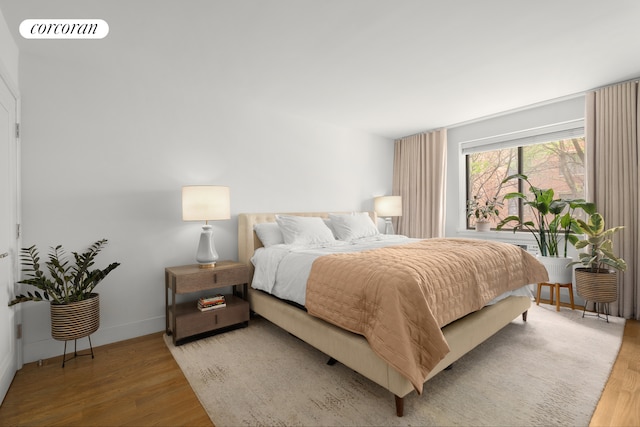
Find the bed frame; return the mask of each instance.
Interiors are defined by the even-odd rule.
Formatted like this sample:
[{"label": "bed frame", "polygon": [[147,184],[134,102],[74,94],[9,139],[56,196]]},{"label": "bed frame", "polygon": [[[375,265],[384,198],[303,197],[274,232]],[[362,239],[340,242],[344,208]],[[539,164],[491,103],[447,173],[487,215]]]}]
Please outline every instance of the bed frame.
[{"label": "bed frame", "polygon": [[[364,337],[344,330],[308,314],[303,310],[261,291],[250,288],[248,296],[252,311],[306,342],[329,356],[332,360],[336,360],[390,391],[395,397],[396,415],[402,417],[404,410],[404,397],[415,389],[412,384],[373,352]],[[436,366],[429,374],[425,381],[431,378],[490,337],[520,315],[524,322],[531,303],[530,298],[521,296],[511,296],[484,308],[446,326],[442,330],[451,350]],[[239,215],[238,228],[239,261],[248,265],[253,273],[253,267],[250,260],[255,250],[263,246],[253,230],[254,224],[266,222],[275,222],[275,213],[251,213]],[[328,212],[306,212],[304,213],[281,213],[289,215],[328,217]],[[369,213],[375,223],[376,217],[375,213]]]}]

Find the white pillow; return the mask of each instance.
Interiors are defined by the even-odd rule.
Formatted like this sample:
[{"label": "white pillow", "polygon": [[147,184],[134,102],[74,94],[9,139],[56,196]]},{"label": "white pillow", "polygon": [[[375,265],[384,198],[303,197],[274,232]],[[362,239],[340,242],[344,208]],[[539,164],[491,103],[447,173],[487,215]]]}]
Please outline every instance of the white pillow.
[{"label": "white pillow", "polygon": [[364,212],[356,212],[358,213],[346,214],[329,214],[333,227],[334,232],[338,240],[349,241],[365,237],[377,236],[380,233],[378,229],[371,219],[368,213]]},{"label": "white pillow", "polygon": [[254,224],[254,229],[258,237],[262,243],[264,247],[267,247],[278,244],[283,244],[284,240],[283,236],[278,224],[275,222],[268,222],[264,223]]},{"label": "white pillow", "polygon": [[331,231],[334,236],[334,240],[336,238],[335,234],[335,230],[333,229],[333,225],[330,219],[328,218],[323,218],[323,220],[325,224]]},{"label": "white pillow", "polygon": [[335,240],[333,233],[326,225],[322,218],[318,217],[311,217],[276,215],[276,221],[279,226],[283,236],[285,244],[298,245],[308,245],[334,242]]}]

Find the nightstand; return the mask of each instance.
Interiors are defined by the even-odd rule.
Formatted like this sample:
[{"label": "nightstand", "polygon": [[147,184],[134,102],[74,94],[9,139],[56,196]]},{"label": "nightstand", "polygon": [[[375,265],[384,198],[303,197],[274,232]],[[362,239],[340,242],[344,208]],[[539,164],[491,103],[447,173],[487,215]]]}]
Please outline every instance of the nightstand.
[{"label": "nightstand", "polygon": [[[249,304],[247,300],[250,272],[248,267],[244,264],[231,261],[219,261],[214,268],[201,268],[197,265],[188,265],[165,268],[166,333],[172,336],[174,345],[182,339],[203,333],[238,324],[248,324],[250,313]],[[176,295],[217,289],[232,286],[233,294],[225,295],[226,307],[207,311],[200,311],[197,306],[197,299],[180,303],[176,303]]]}]

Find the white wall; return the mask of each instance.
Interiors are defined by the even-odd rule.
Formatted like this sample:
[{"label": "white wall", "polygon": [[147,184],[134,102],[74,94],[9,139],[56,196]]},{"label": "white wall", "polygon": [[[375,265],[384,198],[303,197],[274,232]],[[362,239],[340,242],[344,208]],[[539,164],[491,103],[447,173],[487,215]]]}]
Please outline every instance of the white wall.
[{"label": "white wall", "polygon": [[[157,57],[133,59],[117,52],[126,50],[129,39],[123,34],[112,39],[100,62],[85,61],[80,53],[76,60],[60,59],[44,50],[21,53],[20,72],[23,107],[23,131],[22,140],[24,245],[37,244],[45,254],[49,245],[63,244],[68,251],[81,250],[98,238],[109,238],[110,244],[100,257],[102,263],[117,261],[123,263],[97,289],[101,295],[101,329],[91,338],[95,346],[165,329],[164,267],[193,263],[201,224],[181,222],[181,186],[192,184],[217,184],[231,186],[232,220],[213,223],[216,246],[222,259],[237,259],[237,213],[254,211],[359,210],[373,209],[372,197],[391,193],[393,142],[387,139],[280,114],[267,108],[234,99],[221,83],[189,74],[184,63]],[[24,303],[24,362],[61,354],[63,343],[51,340],[47,304]]]}]

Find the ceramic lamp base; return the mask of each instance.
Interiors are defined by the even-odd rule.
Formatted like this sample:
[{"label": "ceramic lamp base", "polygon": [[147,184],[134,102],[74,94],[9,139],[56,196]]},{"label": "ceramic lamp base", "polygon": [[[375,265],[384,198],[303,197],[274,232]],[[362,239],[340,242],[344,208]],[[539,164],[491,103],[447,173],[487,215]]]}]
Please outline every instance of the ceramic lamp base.
[{"label": "ceramic lamp base", "polygon": [[203,225],[196,256],[196,260],[201,268],[215,268],[215,263],[219,257],[214,245],[212,231],[212,227],[209,225]]},{"label": "ceramic lamp base", "polygon": [[390,217],[386,217],[388,218],[385,218],[385,229],[384,233],[388,235],[391,235],[395,233],[394,228],[392,223],[392,219]]}]

